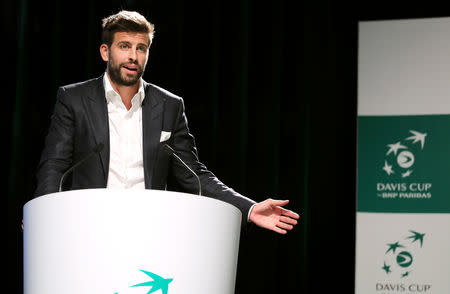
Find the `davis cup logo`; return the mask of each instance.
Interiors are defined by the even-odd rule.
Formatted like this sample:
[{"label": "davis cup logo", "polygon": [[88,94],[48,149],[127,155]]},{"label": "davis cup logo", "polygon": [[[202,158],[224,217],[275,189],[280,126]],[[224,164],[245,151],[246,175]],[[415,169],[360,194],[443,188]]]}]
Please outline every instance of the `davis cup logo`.
[{"label": "davis cup logo", "polygon": [[426,293],[430,292],[432,288],[432,284],[429,283],[417,282],[416,279],[406,278],[412,276],[414,272],[416,260],[416,256],[421,257],[420,251],[424,245],[424,238],[426,234],[409,229],[409,233],[403,238],[394,242],[386,244],[387,248],[384,254],[383,264],[379,269],[384,273],[385,279],[376,283],[376,291],[384,294],[411,293]]},{"label": "davis cup logo", "polygon": [[[420,233],[410,229],[410,235],[401,242],[399,241],[392,243],[387,244],[388,248],[385,253],[384,265],[381,269],[388,275],[392,274],[394,270],[399,273],[397,274],[400,278],[404,278],[410,275],[413,263],[414,263],[414,258],[409,247],[409,246],[413,246],[416,244],[420,244],[420,248],[422,248],[424,239],[425,233]],[[412,239],[407,248],[406,244],[408,239]]]},{"label": "davis cup logo", "polygon": [[408,137],[404,139],[404,142],[400,141],[387,145],[388,149],[386,156],[385,163],[382,169],[386,172],[387,175],[399,175],[403,178],[409,177],[413,172],[413,168],[415,161],[415,156],[408,146],[412,144],[420,143],[421,150],[423,150],[425,143],[425,139],[428,133],[422,133],[412,130],[409,131],[414,135]]},{"label": "davis cup logo", "polygon": [[422,158],[419,165],[417,160],[420,156],[425,147],[426,143],[427,133],[417,131],[413,130],[409,130],[410,136],[406,136],[402,139],[386,145],[387,149],[384,160],[384,165],[380,167],[380,180],[377,184],[377,196],[386,199],[412,199],[423,198],[428,199],[432,196],[431,192],[432,184],[428,182],[422,182],[419,176],[414,176],[414,171],[425,163]]}]

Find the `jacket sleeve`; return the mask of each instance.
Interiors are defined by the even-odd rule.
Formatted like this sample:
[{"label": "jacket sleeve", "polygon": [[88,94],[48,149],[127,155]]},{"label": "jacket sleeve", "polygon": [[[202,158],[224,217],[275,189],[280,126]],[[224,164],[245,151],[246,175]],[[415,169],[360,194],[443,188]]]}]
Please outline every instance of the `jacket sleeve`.
[{"label": "jacket sleeve", "polygon": [[59,191],[59,184],[62,174],[72,165],[72,159],[74,131],[74,115],[63,87],[58,89],[55,106],[48,132],[45,141],[45,146],[40,159],[37,172],[37,186],[34,196],[35,197]]},{"label": "jacket sleeve", "polygon": [[[202,195],[213,198],[218,199],[231,204],[238,208],[242,213],[242,226],[246,226],[249,210],[256,202],[238,193],[224,184],[210,171],[199,160],[194,138],[189,131],[183,100],[180,99],[179,109],[173,132],[173,148],[180,157],[200,178],[202,189]],[[177,182],[183,190],[193,194],[198,194],[198,183],[196,178],[180,163],[176,160],[172,160],[172,164],[171,171]]]}]

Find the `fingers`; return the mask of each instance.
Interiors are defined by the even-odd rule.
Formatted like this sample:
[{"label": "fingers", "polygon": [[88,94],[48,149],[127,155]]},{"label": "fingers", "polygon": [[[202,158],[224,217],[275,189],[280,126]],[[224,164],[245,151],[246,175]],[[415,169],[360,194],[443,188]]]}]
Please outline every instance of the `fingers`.
[{"label": "fingers", "polygon": [[280,234],[284,234],[283,235],[287,233],[287,231],[280,228],[276,226],[272,228],[272,230]]},{"label": "fingers", "polygon": [[289,217],[281,216],[279,220],[284,223],[295,225],[297,224],[297,220],[294,219]]},{"label": "fingers", "polygon": [[299,219],[299,215],[296,213],[292,211],[281,207],[287,205],[289,202],[289,200],[278,200],[268,199],[271,201],[271,205],[278,206],[281,212],[281,214],[295,219]]},{"label": "fingers", "polygon": [[[297,223],[297,220],[290,217],[282,216],[280,216],[279,221],[276,225],[277,230],[273,230],[281,234],[285,234],[288,232],[285,230],[292,230]],[[296,213],[295,215],[298,217],[298,216]]]},{"label": "fingers", "polygon": [[[297,221],[289,218],[285,218],[285,221],[287,222],[282,221],[280,217],[280,221],[274,226],[271,229],[276,232],[280,234],[286,234],[287,232],[287,230],[292,230]],[[288,221],[292,224],[287,223]]]},{"label": "fingers", "polygon": [[296,213],[290,210],[284,209],[282,207],[281,214],[284,216],[291,217],[289,218],[299,219],[300,216]]},{"label": "fingers", "polygon": [[279,222],[277,225],[277,227],[283,229],[287,230],[291,230],[293,229],[293,225],[287,224],[283,222]]}]

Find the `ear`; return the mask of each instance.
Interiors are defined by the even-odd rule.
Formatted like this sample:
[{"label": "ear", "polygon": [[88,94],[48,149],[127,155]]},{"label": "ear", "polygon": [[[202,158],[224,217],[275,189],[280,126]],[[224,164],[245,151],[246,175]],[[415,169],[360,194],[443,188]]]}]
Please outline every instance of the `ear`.
[{"label": "ear", "polygon": [[101,44],[100,49],[99,47],[100,51],[100,54],[102,58],[105,62],[109,61],[109,49],[107,45],[105,44]]}]

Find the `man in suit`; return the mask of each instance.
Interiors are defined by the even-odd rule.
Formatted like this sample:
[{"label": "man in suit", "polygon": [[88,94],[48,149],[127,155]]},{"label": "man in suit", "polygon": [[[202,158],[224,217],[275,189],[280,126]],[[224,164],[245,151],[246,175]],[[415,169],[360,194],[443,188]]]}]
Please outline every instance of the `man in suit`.
[{"label": "man in suit", "polygon": [[58,191],[61,178],[65,171],[94,150],[98,152],[73,170],[66,183],[66,189],[105,188],[172,189],[172,184],[186,192],[196,194],[199,190],[197,179],[180,161],[176,160],[165,150],[167,144],[200,178],[203,195],[228,202],[241,210],[243,217],[243,223],[252,222],[259,226],[284,234],[296,224],[299,215],[282,207],[289,202],[269,199],[258,203],[241,195],[222,183],[199,161],[193,136],[189,132],[182,99],[167,91],[143,80],[142,76],[148,60],[149,51],[155,27],[137,12],[122,11],[103,20],[102,43],[100,47],[101,58],[107,63],[106,71],[101,77],[59,88],[55,107],[38,170],[38,185],[35,193],[35,197]]}]

